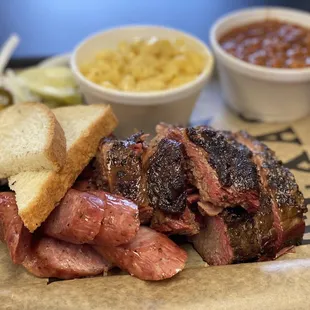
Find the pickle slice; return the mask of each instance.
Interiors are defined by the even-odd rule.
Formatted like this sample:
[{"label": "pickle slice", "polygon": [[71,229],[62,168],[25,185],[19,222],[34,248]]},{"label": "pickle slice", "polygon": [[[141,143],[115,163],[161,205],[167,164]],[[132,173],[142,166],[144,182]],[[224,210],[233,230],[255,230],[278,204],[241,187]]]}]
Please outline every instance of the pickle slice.
[{"label": "pickle slice", "polygon": [[69,68],[60,66],[58,67],[36,67],[24,70],[19,75],[19,76],[25,84],[30,90],[30,91],[39,96],[47,101],[63,103],[68,105],[81,104],[82,100],[80,94],[78,93],[77,86],[73,77],[71,70]]}]

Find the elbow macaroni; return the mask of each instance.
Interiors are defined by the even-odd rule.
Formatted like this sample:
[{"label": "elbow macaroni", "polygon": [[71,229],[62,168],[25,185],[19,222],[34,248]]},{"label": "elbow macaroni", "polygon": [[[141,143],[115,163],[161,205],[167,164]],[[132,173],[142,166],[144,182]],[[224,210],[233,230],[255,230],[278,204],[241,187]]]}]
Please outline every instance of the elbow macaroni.
[{"label": "elbow macaroni", "polygon": [[152,38],[148,40],[138,40],[131,43],[127,42],[121,42],[116,50],[107,49],[99,52],[92,61],[80,67],[82,74],[91,81],[97,84],[108,88],[126,91],[136,91],[140,92],[162,90],[176,87],[194,80],[203,70],[206,64],[206,59],[202,54],[187,47],[184,40],[178,39],[173,42],[162,39]]}]

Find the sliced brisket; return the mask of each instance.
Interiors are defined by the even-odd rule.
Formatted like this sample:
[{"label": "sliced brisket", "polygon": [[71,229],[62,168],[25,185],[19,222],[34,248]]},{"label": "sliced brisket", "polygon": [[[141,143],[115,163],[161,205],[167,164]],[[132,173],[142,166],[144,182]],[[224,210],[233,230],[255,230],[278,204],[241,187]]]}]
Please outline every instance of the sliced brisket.
[{"label": "sliced brisket", "polygon": [[206,217],[206,227],[196,236],[192,238],[195,248],[209,264],[223,264],[241,262],[257,259],[273,258],[277,256],[281,249],[300,244],[304,232],[305,226],[303,215],[306,211],[303,197],[291,172],[282,165],[277,159],[272,151],[266,146],[253,138],[245,132],[238,132],[232,137],[230,133],[222,133],[231,140],[234,138],[241,144],[252,152],[252,159],[257,167],[259,179],[259,198],[260,206],[256,213],[250,214],[239,208],[238,214],[236,208],[226,209],[216,217]]},{"label": "sliced brisket", "polygon": [[287,246],[300,244],[305,230],[305,223],[303,219],[303,215],[307,211],[302,193],[301,193],[293,175],[275,156],[274,152],[269,149],[266,145],[256,140],[244,131],[242,131],[235,134],[236,139],[241,143],[247,146],[253,153],[253,158],[258,168],[261,181],[271,201],[274,220],[273,225],[277,232],[276,249],[278,251],[282,248]]},{"label": "sliced brisket", "polygon": [[193,235],[199,232],[199,224],[196,220],[195,214],[186,205],[191,205],[199,200],[199,194],[193,192],[193,188],[189,189],[187,159],[182,143],[166,138],[170,127],[162,123],[162,125],[157,126],[157,134],[155,138],[151,140],[148,147],[143,156],[143,167],[147,175],[147,187],[149,199],[152,206],[155,210],[151,221],[151,227],[157,231],[168,234],[176,234]]},{"label": "sliced brisket", "polygon": [[187,181],[185,167],[185,158],[184,149],[181,143],[172,140],[166,139],[164,134],[159,134],[150,142],[147,148],[144,140],[144,136],[140,133],[122,141],[116,140],[106,140],[102,142],[98,152],[96,164],[99,177],[97,185],[101,186],[106,183],[105,187],[112,193],[116,193],[132,200],[139,205],[139,215],[141,223],[148,223],[152,216],[154,209],[161,210],[168,214],[180,214],[185,210],[187,194],[186,189]]},{"label": "sliced brisket", "polygon": [[178,142],[164,138],[158,142],[158,143],[156,148],[145,165],[146,166],[145,170],[147,175],[147,191],[150,202],[153,208],[168,213],[174,214],[181,213],[185,210],[187,203],[187,193],[186,191],[187,181],[184,150],[182,144]]},{"label": "sliced brisket", "polygon": [[142,168],[142,158],[144,147],[145,134],[139,133],[125,140],[104,139],[100,145],[97,153],[95,162],[98,188],[104,190],[120,195],[133,201],[142,209],[142,215],[140,219],[142,223],[148,222],[151,217],[151,211],[148,199],[146,187],[146,178]]},{"label": "sliced brisket", "polygon": [[[259,182],[256,167],[252,160],[252,154],[247,148],[230,138],[228,134],[219,132],[207,126],[193,127],[186,129],[174,128],[170,128],[168,136],[169,138],[180,142],[184,145],[192,173],[190,177],[193,185],[199,189],[201,203],[210,203],[216,207],[219,213],[223,208],[237,205],[241,205],[250,212],[254,212],[258,210],[259,206]],[[212,216],[216,213],[212,211]]]},{"label": "sliced brisket", "polygon": [[191,240],[196,250],[209,265],[220,265],[244,262],[256,260],[262,256],[270,256],[271,251],[273,254],[274,242],[276,237],[276,233],[272,226],[273,222],[272,212],[270,208],[262,208],[255,214],[251,214],[241,207],[225,208],[218,216],[205,216],[205,228],[201,230],[199,234],[192,237]]},{"label": "sliced brisket", "polygon": [[146,227],[141,226],[137,235],[129,244],[116,247],[95,246],[95,249],[106,259],[122,269],[127,271],[132,275],[143,280],[161,280],[173,277],[176,274],[183,270],[187,257],[186,252],[178,246],[166,236]]}]

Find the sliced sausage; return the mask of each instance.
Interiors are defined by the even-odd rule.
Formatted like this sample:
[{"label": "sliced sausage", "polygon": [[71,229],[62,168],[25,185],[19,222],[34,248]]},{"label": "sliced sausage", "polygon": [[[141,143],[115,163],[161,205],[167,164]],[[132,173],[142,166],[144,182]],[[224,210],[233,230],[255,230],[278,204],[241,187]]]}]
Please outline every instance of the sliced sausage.
[{"label": "sliced sausage", "polygon": [[25,228],[21,219],[18,214],[18,210],[15,198],[15,194],[11,192],[4,192],[0,194],[0,239],[7,244],[12,261],[16,264],[21,263],[25,258],[28,253],[31,241],[32,235],[27,228]]},{"label": "sliced sausage", "polygon": [[104,213],[102,223],[100,230],[98,234],[95,238],[93,243],[99,245],[107,245],[116,246],[130,242],[136,235],[139,229],[140,224],[139,217],[139,210],[137,205],[131,201],[127,199],[101,191],[93,191],[89,192],[102,200],[103,204],[101,205]]},{"label": "sliced sausage", "polygon": [[186,252],[178,246],[166,236],[147,227],[141,226],[136,236],[129,244],[116,247],[100,246],[94,246],[95,249],[106,259],[117,266],[127,271],[132,275],[143,280],[160,280],[170,278],[179,272],[184,268],[187,257]]},{"label": "sliced sausage", "polygon": [[30,272],[39,277],[54,277],[62,279],[70,279],[87,276],[92,276],[100,274],[109,269],[110,265],[89,245],[79,245],[73,244],[47,237],[44,237],[36,241],[31,250],[31,254],[24,259],[23,266]]},{"label": "sliced sausage", "polygon": [[138,208],[136,204],[126,199],[100,191],[86,192],[82,192],[72,189],[70,189],[57,208],[56,207],[43,226],[44,233],[50,236],[58,239],[76,244],[90,243],[100,245],[102,244],[115,246],[127,243],[135,236],[139,228]]},{"label": "sliced sausage", "polygon": [[101,223],[104,215],[104,211],[101,207],[102,203],[101,199],[88,193],[70,189],[57,207],[56,207],[43,225],[43,230],[46,235],[62,240],[76,244],[90,243],[97,235],[101,227]]}]

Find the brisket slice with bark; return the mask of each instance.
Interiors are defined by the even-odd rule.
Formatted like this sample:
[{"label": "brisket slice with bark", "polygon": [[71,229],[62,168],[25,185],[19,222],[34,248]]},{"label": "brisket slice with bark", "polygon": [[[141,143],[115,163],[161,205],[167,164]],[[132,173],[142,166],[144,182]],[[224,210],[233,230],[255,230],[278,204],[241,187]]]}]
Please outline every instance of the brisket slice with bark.
[{"label": "brisket slice with bark", "polygon": [[199,189],[201,203],[210,203],[218,208],[215,211],[220,212],[222,208],[240,205],[245,208],[250,212],[256,212],[259,208],[259,182],[256,167],[252,160],[252,153],[246,147],[232,139],[228,133],[220,132],[206,126],[198,126],[185,129],[177,128],[171,128],[167,129],[169,138],[180,142],[184,145],[189,161],[190,168],[192,172],[191,181],[194,186]]},{"label": "brisket slice with bark", "polygon": [[146,136],[141,133],[138,133],[125,140],[105,139],[101,141],[96,157],[95,165],[96,169],[96,182],[99,189],[108,191],[114,194],[120,195],[133,201],[139,206],[139,215],[141,223],[148,223],[153,213],[153,209],[150,205],[148,199],[146,185],[146,178],[142,168],[142,157],[145,146],[144,140]]},{"label": "brisket slice with bark", "polygon": [[205,228],[201,229],[200,233],[192,237],[191,241],[197,251],[208,264],[213,265],[220,265],[252,261],[256,260],[262,256],[269,257],[274,254],[274,244],[276,236],[276,232],[273,228],[273,216],[271,208],[266,205],[261,207],[259,211],[254,214],[250,214],[242,207],[225,208],[218,216],[206,216],[204,219]]},{"label": "brisket slice with bark", "polygon": [[199,225],[196,220],[194,213],[186,206],[196,202],[195,195],[188,196],[187,165],[187,160],[183,145],[179,142],[166,138],[167,131],[163,130],[158,132],[157,136],[151,140],[149,146],[145,152],[143,158],[143,169],[146,173],[147,179],[147,191],[150,202],[155,211],[152,217],[151,224],[152,228],[160,232],[168,234],[178,234],[193,235],[199,233]]},{"label": "brisket slice with bark", "polygon": [[[152,216],[154,209],[162,211],[160,218],[157,222],[156,228],[160,231],[168,229],[165,223],[171,223],[172,218],[181,224],[182,220],[188,218],[188,221],[183,223],[184,227],[183,232],[188,231],[190,235],[196,231],[198,226],[194,221],[189,222],[192,217],[182,215],[187,205],[187,177],[185,152],[182,144],[176,141],[165,138],[165,134],[159,134],[151,141],[147,148],[144,141],[144,137],[141,133],[133,136],[124,141],[112,140],[106,140],[102,142],[99,148],[96,161],[97,171],[97,185],[102,188],[106,189],[112,193],[116,193],[132,200],[139,206],[139,215],[141,223],[148,223]],[[175,232],[172,231],[172,227],[178,227],[173,224],[170,228],[170,233],[177,233],[180,229]],[[167,221],[163,219],[163,214],[167,214]],[[161,222],[165,227],[161,228],[158,226]]]},{"label": "brisket slice with bark", "polygon": [[274,152],[269,149],[266,145],[256,140],[244,131],[240,131],[235,134],[236,139],[241,143],[247,146],[253,153],[253,158],[258,168],[262,184],[270,197],[274,219],[273,225],[277,232],[277,238],[275,243],[276,251],[288,246],[300,244],[305,230],[305,223],[303,219],[303,215],[307,210],[302,193],[301,193],[293,175],[275,156]]},{"label": "brisket slice with bark", "polygon": [[[263,144],[244,132],[239,132],[232,135],[238,142],[251,150],[253,154],[253,161],[257,167],[259,177],[260,195],[259,194],[260,207],[256,213],[250,214],[240,208],[228,208],[223,210],[218,216],[205,218],[205,228],[197,235],[192,238],[194,246],[199,253],[209,264],[215,265],[242,262],[254,260],[258,259],[273,258],[283,249],[291,246],[300,244],[304,231],[305,226],[303,216],[306,211],[303,197],[293,176],[290,171],[283,166],[277,159],[274,153]],[[232,140],[231,134],[227,133],[222,133],[229,137]]]},{"label": "brisket slice with bark", "polygon": [[183,145],[179,142],[164,138],[158,142],[155,152],[149,157],[149,158],[146,164],[144,165],[147,177],[147,191],[150,202],[154,209],[162,210],[164,212],[174,214],[181,213],[185,210],[187,203],[187,198],[186,185],[187,187],[186,165]]}]

